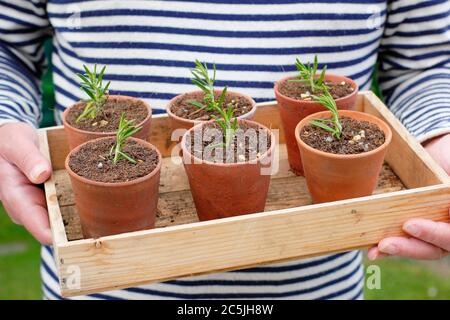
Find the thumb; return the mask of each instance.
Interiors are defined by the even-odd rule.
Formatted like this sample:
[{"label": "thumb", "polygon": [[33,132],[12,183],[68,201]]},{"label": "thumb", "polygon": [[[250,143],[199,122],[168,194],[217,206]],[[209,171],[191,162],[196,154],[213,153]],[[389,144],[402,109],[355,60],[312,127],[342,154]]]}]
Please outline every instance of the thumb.
[{"label": "thumb", "polygon": [[32,183],[37,184],[43,183],[50,177],[51,171],[51,166],[48,160],[41,154],[35,129],[26,124],[20,123],[15,123],[13,124],[5,124],[1,129],[2,142],[0,144],[0,155],[8,162],[19,168],[21,172],[23,172]]}]

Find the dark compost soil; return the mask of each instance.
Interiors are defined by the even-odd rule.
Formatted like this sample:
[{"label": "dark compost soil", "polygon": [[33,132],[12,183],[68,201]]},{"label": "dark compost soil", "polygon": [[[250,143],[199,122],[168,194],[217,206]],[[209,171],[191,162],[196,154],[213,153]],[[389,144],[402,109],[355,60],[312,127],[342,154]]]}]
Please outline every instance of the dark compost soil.
[{"label": "dark compost soil", "polygon": [[[204,94],[195,93],[186,93],[179,98],[175,102],[171,107],[171,111],[177,116],[186,119],[191,120],[204,121],[213,120],[212,115],[219,116],[218,112],[213,112],[205,110],[193,105],[191,102],[194,101],[204,104],[203,103]],[[253,106],[248,100],[241,96],[235,96],[229,93],[225,96],[225,101],[222,107],[225,108],[231,103],[233,110],[233,114],[236,118],[251,111]],[[216,94],[216,98],[220,97]]]},{"label": "dark compost soil", "polygon": [[[309,84],[305,83],[297,82],[293,82],[286,80],[280,84],[279,89],[280,93],[288,97],[298,100],[312,101],[311,93],[318,96],[324,93],[322,90],[317,90],[313,93]],[[338,82],[324,81],[327,88],[331,95],[334,99],[338,99],[349,95],[353,93],[354,89],[350,84],[345,82],[337,83]]]},{"label": "dark compost soil", "polygon": [[145,105],[145,104],[138,100],[125,100],[108,97],[108,98],[101,110],[94,119],[82,119],[77,124],[76,120],[82,112],[86,104],[84,101],[77,104],[71,109],[67,115],[67,122],[72,126],[78,129],[93,132],[113,132],[118,129],[119,121],[122,113],[125,113],[125,118],[129,120],[135,119],[135,124],[138,124],[145,120],[148,115],[148,110]]},{"label": "dark compost soil", "polygon": [[133,158],[138,163],[134,164],[126,160],[119,160],[115,166],[109,153],[111,148],[115,143],[115,138],[101,140],[93,141],[81,147],[76,153],[72,154],[69,160],[69,165],[72,171],[81,176],[93,181],[113,183],[130,181],[150,174],[156,167],[159,161],[158,154],[154,149],[147,148],[134,141],[130,140],[126,141],[123,151]]},{"label": "dark compost soil", "polygon": [[228,148],[224,147],[224,136],[223,131],[217,123],[214,122],[203,126],[201,131],[199,130],[191,131],[191,134],[187,137],[186,144],[187,149],[197,158],[216,163],[236,163],[250,161],[254,160],[262,156],[270,147],[272,142],[270,133],[266,130],[260,127],[251,125],[244,123],[238,123],[238,129],[233,139]]},{"label": "dark compost soil", "polygon": [[364,121],[360,121],[344,116],[339,118],[343,128],[341,140],[335,138],[328,132],[321,128],[309,124],[302,128],[300,135],[301,139],[308,145],[316,149],[326,152],[336,154],[357,154],[367,152],[375,149],[382,145],[385,141],[385,137],[384,133],[377,125]]}]

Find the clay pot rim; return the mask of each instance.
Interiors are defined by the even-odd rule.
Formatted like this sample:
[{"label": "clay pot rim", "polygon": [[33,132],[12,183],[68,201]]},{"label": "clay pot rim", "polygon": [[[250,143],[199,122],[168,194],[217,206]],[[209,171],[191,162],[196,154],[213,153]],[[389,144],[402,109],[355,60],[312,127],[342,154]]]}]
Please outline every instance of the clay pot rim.
[{"label": "clay pot rim", "polygon": [[348,116],[353,118],[351,114],[358,114],[363,115],[365,119],[361,119],[364,121],[367,121],[377,125],[385,134],[385,142],[380,146],[370,151],[357,154],[335,154],[327,152],[322,151],[314,148],[306,144],[300,137],[300,130],[308,123],[306,122],[313,118],[318,118],[327,116],[331,116],[331,111],[324,111],[312,114],[306,117],[300,121],[297,125],[295,129],[295,136],[298,143],[304,148],[323,157],[326,157],[336,159],[354,159],[359,158],[366,157],[378,152],[387,148],[390,143],[392,139],[392,132],[390,128],[384,121],[373,115],[366,113],[358,111],[350,110],[339,110],[338,112],[340,116],[343,115]]},{"label": "clay pot rim", "polygon": [[[200,90],[194,90],[196,91],[191,91],[180,94],[174,97],[167,103],[166,107],[166,111],[169,116],[176,119],[181,122],[183,122],[189,125],[195,126],[195,125],[207,122],[212,120],[193,120],[180,117],[176,115],[171,111],[171,107],[175,101],[179,99],[185,95],[194,94],[200,94],[204,92]],[[252,109],[246,113],[236,118],[243,119],[250,117],[255,113],[257,108],[256,103],[252,97],[248,95],[239,92],[233,91],[227,91],[227,94],[232,94],[240,96],[245,98],[252,103]],[[220,92],[222,91],[216,88],[215,92]]]},{"label": "clay pot rim", "polygon": [[185,153],[185,152],[197,161],[196,164],[205,164],[222,167],[234,167],[243,165],[256,163],[260,162],[260,159],[268,157],[272,154],[275,147],[275,136],[272,131],[265,126],[257,122],[245,119],[239,119],[239,122],[244,122],[264,129],[269,132],[271,139],[271,145],[259,158],[242,162],[230,163],[217,163],[201,159],[195,156],[187,150],[185,144],[188,133],[197,129],[204,125],[215,122],[215,120],[211,120],[199,123],[185,132],[180,143],[182,152]]},{"label": "clay pot rim", "polygon": [[[73,126],[66,121],[66,118],[70,110],[75,106],[84,102],[79,100],[78,102],[65,109],[62,117],[63,125],[71,130],[81,134],[95,134],[99,136],[103,136],[105,137],[110,136],[115,134],[117,130],[116,131],[102,132],[89,131],[85,130],[79,129]],[[152,115],[152,108],[147,102],[142,99],[130,96],[122,95],[108,95],[108,99],[110,98],[114,98],[130,100],[138,100],[142,102],[146,106],[148,113],[146,118],[136,126],[142,126],[151,119]]]},{"label": "clay pot rim", "polygon": [[70,168],[69,163],[70,156],[79,150],[83,146],[89,143],[92,143],[101,140],[111,139],[115,138],[110,136],[108,137],[103,137],[91,140],[79,145],[70,151],[66,158],[64,163],[66,171],[68,172],[71,177],[80,181],[85,184],[96,186],[105,187],[112,187],[110,188],[128,186],[140,183],[151,178],[157,174],[161,170],[162,164],[162,156],[159,150],[155,146],[148,142],[144,140],[132,137],[128,138],[129,139],[137,142],[142,145],[152,149],[156,151],[158,155],[158,163],[154,170],[144,176],[130,181],[124,182],[102,182],[91,180],[87,178],[78,175]]},{"label": "clay pot rim", "polygon": [[[352,93],[346,96],[336,99],[335,100],[337,103],[344,100],[349,99],[354,96],[358,94],[359,90],[359,87],[357,83],[352,79],[351,78],[340,75],[330,73],[326,73],[325,77],[325,81],[327,78],[334,77],[342,78],[344,82],[350,83],[354,90]],[[296,76],[288,76],[281,79],[280,79],[274,83],[274,89],[277,95],[279,95],[290,102],[291,103],[317,104],[318,104],[318,102],[311,100],[310,101],[306,100],[297,100],[282,94],[279,90],[279,86],[281,83],[290,79],[296,78]],[[316,75],[319,76],[319,74]]]}]

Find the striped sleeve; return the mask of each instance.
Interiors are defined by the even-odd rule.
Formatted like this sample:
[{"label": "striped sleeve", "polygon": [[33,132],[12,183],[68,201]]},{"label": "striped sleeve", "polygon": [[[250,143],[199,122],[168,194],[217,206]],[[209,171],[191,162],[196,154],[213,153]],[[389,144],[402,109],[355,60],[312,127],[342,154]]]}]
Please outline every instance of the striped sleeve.
[{"label": "striped sleeve", "polygon": [[421,142],[443,134],[450,133],[450,1],[398,0],[389,2],[388,18],[380,49],[380,84],[383,92],[392,111],[403,123]]},{"label": "striped sleeve", "polygon": [[9,122],[26,122],[36,127],[40,120],[40,78],[45,62],[43,43],[45,39],[50,33],[50,27],[47,17],[45,0],[18,0],[12,1],[0,0],[0,125]]}]

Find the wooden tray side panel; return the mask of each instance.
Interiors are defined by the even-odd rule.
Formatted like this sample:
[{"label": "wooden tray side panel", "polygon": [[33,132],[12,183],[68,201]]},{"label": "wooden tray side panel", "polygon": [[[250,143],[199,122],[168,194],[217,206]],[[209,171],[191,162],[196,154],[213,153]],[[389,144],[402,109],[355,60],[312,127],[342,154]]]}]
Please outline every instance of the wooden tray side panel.
[{"label": "wooden tray side panel", "polygon": [[[53,242],[56,247],[67,242],[66,230],[64,229],[64,225],[58,201],[58,197],[56,191],[55,178],[53,173],[49,180],[45,182],[44,187],[50,224],[52,230]],[[39,145],[41,153],[51,162],[50,149],[48,142],[47,131],[41,129],[38,133],[39,141]]]},{"label": "wooden tray side panel", "polygon": [[62,126],[54,127],[44,129],[40,129],[39,132],[46,132],[49,149],[49,154],[52,164],[53,170],[60,170],[64,169],[64,165],[65,159],[69,152],[68,142],[67,137]]},{"label": "wooden tray side panel", "polygon": [[172,130],[169,123],[168,118],[165,114],[159,114],[161,115],[156,115],[152,117],[151,127],[150,142],[158,148],[161,153],[163,157],[170,157],[173,149],[176,144],[172,138]]},{"label": "wooden tray side panel", "polygon": [[448,208],[450,204],[450,188],[442,185],[414,190],[410,190],[332,203],[309,206],[216,221],[178,226],[107,237],[96,240],[82,240],[69,243],[59,248],[64,261],[59,270],[63,280],[72,274],[66,270],[72,270],[75,264],[80,271],[82,289],[63,287],[63,295],[73,295],[112,289],[188,276],[254,266],[270,262],[277,262],[369,246],[375,244],[384,237],[404,235],[400,227],[404,221],[413,217],[423,217],[438,221],[448,221]]},{"label": "wooden tray side panel", "polygon": [[375,115],[382,119],[390,125],[393,135],[391,145],[386,156],[386,160],[394,171],[400,178],[407,188],[416,188],[444,183],[449,183],[450,179],[443,169],[439,167],[417,140],[410,134],[400,122],[383,104],[373,92],[364,92],[365,101],[364,104],[364,112]]}]

